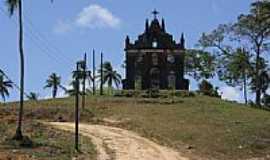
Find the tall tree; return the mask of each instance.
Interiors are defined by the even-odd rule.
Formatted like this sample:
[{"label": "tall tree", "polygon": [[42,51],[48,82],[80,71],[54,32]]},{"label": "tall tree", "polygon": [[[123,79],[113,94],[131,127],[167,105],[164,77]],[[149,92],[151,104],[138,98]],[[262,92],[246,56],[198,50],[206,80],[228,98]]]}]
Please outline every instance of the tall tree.
[{"label": "tall tree", "polygon": [[[110,62],[104,62],[103,66],[102,67],[103,68],[101,71],[101,68],[99,70],[99,72],[98,70],[100,80],[102,79],[104,80],[100,82],[103,82],[105,84],[107,83],[109,90],[110,91],[111,91],[113,87],[112,87],[114,83],[115,85],[118,89],[121,82],[121,75],[115,70],[113,68]],[[102,72],[103,70],[103,73]],[[103,75],[103,78],[102,76]]]},{"label": "tall tree", "polygon": [[228,56],[228,55],[219,60],[218,74],[220,79],[230,86],[235,87],[240,87],[240,89],[243,89],[245,104],[249,103],[248,102],[247,89],[249,81],[252,75],[251,70],[252,72],[252,67],[251,60],[252,56],[246,51],[244,49],[238,48],[232,55]]},{"label": "tall tree", "polygon": [[18,9],[18,13],[19,35],[19,43],[20,61],[20,106],[18,118],[18,123],[15,136],[14,137],[15,140],[21,140],[23,139],[22,128],[23,107],[24,103],[24,57],[23,38],[23,14],[22,16],[23,9],[22,0],[6,0],[6,4],[7,4],[10,15],[11,16],[13,15],[16,9]]},{"label": "tall tree", "polygon": [[0,74],[0,94],[5,104],[6,98],[7,97],[9,96],[9,89],[13,88],[13,84],[12,86],[13,83],[9,80],[5,80],[4,75]]},{"label": "tall tree", "polygon": [[185,60],[185,70],[186,74],[192,77],[196,80],[198,81],[201,79],[209,79],[214,77],[217,64],[216,63],[216,57],[209,52],[204,51],[202,50],[194,49],[190,49],[186,51]]},{"label": "tall tree", "polygon": [[238,21],[233,25],[233,33],[240,38],[249,42],[252,46],[251,48],[255,54],[256,59],[255,60],[255,76],[256,96],[256,104],[260,106],[261,102],[261,96],[262,90],[260,82],[260,73],[262,69],[261,67],[260,69],[260,59],[263,53],[267,51],[269,51],[270,44],[269,39],[270,41],[270,1],[266,0],[261,0],[263,1],[258,1],[251,4],[251,8],[250,13],[245,15],[243,14],[238,17]]},{"label": "tall tree", "polygon": [[[235,23],[227,25],[220,25],[219,27],[209,34],[203,34],[199,42],[200,46],[207,48],[214,48],[218,49],[219,53],[219,57],[221,60],[225,58],[231,58],[236,51],[233,47],[243,47],[248,46],[248,50],[254,57],[255,65],[253,70],[255,87],[256,93],[256,104],[260,107],[261,100],[261,96],[262,90],[260,82],[260,74],[264,68],[260,68],[260,58],[262,58],[262,54],[267,52],[270,48],[270,1],[266,0],[261,0],[263,1],[258,1],[251,4],[251,8],[249,13],[244,15],[244,14],[240,15]],[[232,43],[225,45],[225,42],[234,42]]]},{"label": "tall tree", "polygon": [[90,87],[91,82],[93,79],[91,75],[91,71],[89,70],[87,70],[87,58],[85,53],[84,59],[83,61],[79,61],[77,62],[78,68],[79,70],[72,73],[73,80],[70,85],[72,86],[72,89],[71,89],[66,92],[70,95],[74,95],[75,93],[76,85],[75,81],[77,78],[82,85],[82,91],[80,91],[81,90],[79,86],[79,90],[82,97],[82,109],[86,108],[85,107],[85,103],[86,87],[86,81],[87,79]]},{"label": "tall tree", "polygon": [[61,85],[61,77],[56,74],[57,73],[52,73],[48,78],[46,81],[46,86],[45,84],[44,89],[48,88],[52,88],[52,97],[55,98],[56,98],[57,94],[58,88],[60,88],[64,90],[66,90],[66,88],[65,87]]},{"label": "tall tree", "polygon": [[[18,117],[18,123],[15,136],[12,138],[15,140],[23,140],[22,127],[23,108],[24,106],[24,49],[23,44],[24,40],[23,29],[23,1],[21,0],[5,0],[7,6],[9,11],[10,16],[13,16],[16,9],[18,9],[18,16],[19,34],[19,44],[20,62],[20,107]],[[53,0],[50,1],[53,2]]]}]

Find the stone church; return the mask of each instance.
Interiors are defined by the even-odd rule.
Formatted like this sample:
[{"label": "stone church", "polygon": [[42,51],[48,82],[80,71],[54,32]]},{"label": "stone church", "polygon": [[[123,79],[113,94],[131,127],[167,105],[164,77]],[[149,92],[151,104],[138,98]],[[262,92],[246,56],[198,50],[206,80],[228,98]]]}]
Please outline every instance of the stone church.
[{"label": "stone church", "polygon": [[183,90],[189,90],[189,80],[185,79],[184,77],[185,45],[185,41],[183,33],[179,41],[180,42],[174,41],[173,36],[166,31],[166,27],[164,19],[161,20],[161,24],[157,16],[158,12],[155,10],[153,13],[154,17],[152,21],[149,23],[148,19],[146,20],[144,33],[138,36],[138,39],[133,42],[130,40],[129,36],[126,37],[125,44],[126,72],[126,78],[123,82],[123,89],[134,90],[132,89],[146,90],[152,88],[164,90],[170,89]]}]

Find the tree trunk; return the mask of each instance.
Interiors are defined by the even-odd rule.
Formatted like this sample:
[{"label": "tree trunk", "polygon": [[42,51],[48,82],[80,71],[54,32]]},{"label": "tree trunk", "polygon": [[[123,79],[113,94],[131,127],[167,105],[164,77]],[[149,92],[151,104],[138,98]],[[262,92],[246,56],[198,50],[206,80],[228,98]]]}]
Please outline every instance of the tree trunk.
[{"label": "tree trunk", "polygon": [[260,70],[260,64],[259,66],[260,58],[260,46],[257,46],[256,61],[256,71],[255,69],[256,74],[255,81],[256,79],[255,85],[256,83],[256,104],[257,106],[261,106],[261,94],[260,83],[260,79],[259,75],[261,74],[259,74]]},{"label": "tree trunk", "polygon": [[55,99],[57,95],[57,86],[54,86],[53,89],[53,94],[52,92],[53,96],[52,94],[53,98],[54,99]]},{"label": "tree trunk", "polygon": [[22,128],[22,119],[23,115],[24,97],[24,58],[23,41],[23,19],[22,14],[23,10],[22,5],[22,0],[19,0],[18,3],[19,28],[19,43],[20,61],[20,97],[20,106],[18,118],[18,122],[15,136],[14,137],[15,140],[21,140],[23,139]]},{"label": "tree trunk", "polygon": [[244,84],[243,89],[245,102],[246,106],[248,104],[247,91],[247,76],[245,72],[244,75]]}]

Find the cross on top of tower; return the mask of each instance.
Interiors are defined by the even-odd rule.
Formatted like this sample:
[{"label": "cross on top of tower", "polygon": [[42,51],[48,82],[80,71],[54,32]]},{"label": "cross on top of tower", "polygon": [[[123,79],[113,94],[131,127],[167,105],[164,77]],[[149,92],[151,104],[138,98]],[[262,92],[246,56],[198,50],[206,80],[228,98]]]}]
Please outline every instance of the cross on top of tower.
[{"label": "cross on top of tower", "polygon": [[155,9],[154,10],[152,13],[154,15],[154,19],[157,19],[157,15],[160,13]]}]

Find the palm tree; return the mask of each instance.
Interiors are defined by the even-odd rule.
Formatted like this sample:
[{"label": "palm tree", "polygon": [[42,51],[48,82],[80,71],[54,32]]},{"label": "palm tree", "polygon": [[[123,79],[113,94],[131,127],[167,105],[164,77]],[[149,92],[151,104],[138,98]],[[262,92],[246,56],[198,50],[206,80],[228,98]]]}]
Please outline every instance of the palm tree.
[{"label": "palm tree", "polygon": [[[86,61],[82,61],[77,63],[80,63],[80,66],[81,70],[79,71],[75,71],[72,73],[73,81],[70,85],[74,88],[75,84],[76,84],[75,81],[77,77],[78,79],[82,85],[82,91],[79,91],[82,96],[82,106],[83,110],[85,106],[85,101],[86,89],[87,91],[86,86],[86,80],[88,81],[89,87],[92,81],[93,83],[93,77],[92,79],[91,71],[87,70],[86,69]],[[71,96],[76,94],[74,89],[70,94],[70,92],[72,89],[67,92]]]},{"label": "palm tree", "polygon": [[99,77],[100,79],[103,78],[103,82],[104,84],[107,83],[109,89],[108,92],[113,90],[112,89],[113,84],[113,82],[118,89],[121,82],[121,75],[115,70],[113,68],[110,62],[105,62],[103,65],[103,77],[101,77],[101,69],[99,69],[98,74],[99,72]]},{"label": "palm tree", "polygon": [[28,96],[26,97],[30,100],[37,101],[39,96],[38,93],[30,92]]},{"label": "palm tree", "polygon": [[[20,107],[18,117],[18,123],[15,136],[12,138],[15,140],[23,140],[22,127],[23,108],[24,104],[24,51],[23,42],[24,38],[23,33],[23,5],[22,0],[5,0],[10,16],[13,16],[16,9],[18,9],[18,15],[19,33],[19,44],[20,62]],[[53,2],[53,0],[50,1]]]},{"label": "palm tree", "polygon": [[9,96],[9,92],[8,90],[9,88],[13,88],[12,84],[14,84],[9,80],[5,80],[4,76],[1,74],[0,77],[0,94],[5,104],[6,99],[6,95],[7,97]]},{"label": "palm tree", "polygon": [[[76,94],[76,80],[72,80],[69,85],[70,87],[70,88],[66,90],[66,93],[70,96],[75,96]],[[79,90],[79,95],[82,95],[83,94],[82,91]]]},{"label": "palm tree", "polygon": [[15,136],[14,137],[15,140],[21,140],[23,139],[22,130],[21,132],[22,124],[23,109],[24,95],[24,58],[23,39],[23,25],[22,6],[22,0],[6,0],[6,4],[7,4],[10,16],[12,16],[14,13],[16,9],[18,9],[19,33],[19,43],[20,61],[20,106],[18,118],[18,123]]},{"label": "palm tree", "polygon": [[52,88],[52,95],[53,99],[55,99],[57,95],[58,88],[60,88],[66,91],[66,88],[65,87],[61,85],[61,77],[56,74],[57,73],[52,73],[48,78],[46,81],[46,86],[45,84],[44,89],[48,88]]}]

